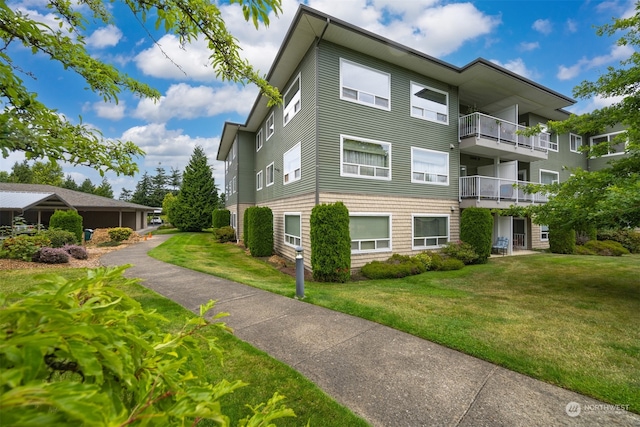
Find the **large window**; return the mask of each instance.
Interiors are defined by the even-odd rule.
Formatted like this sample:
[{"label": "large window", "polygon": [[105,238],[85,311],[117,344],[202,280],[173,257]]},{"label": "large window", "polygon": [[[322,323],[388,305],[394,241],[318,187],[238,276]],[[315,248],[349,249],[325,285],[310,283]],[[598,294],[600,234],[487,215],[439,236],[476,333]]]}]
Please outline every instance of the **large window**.
[{"label": "large window", "polygon": [[256,135],[256,151],[258,151],[262,148],[263,144],[263,133],[261,128]]},{"label": "large window", "polygon": [[275,132],[274,112],[269,117],[266,122],[266,140],[270,140],[269,139]]},{"label": "large window", "polygon": [[286,125],[301,109],[301,92],[300,75],[298,75],[292,84],[284,95],[283,99],[284,103],[283,112],[283,125]]},{"label": "large window", "polygon": [[558,183],[559,181],[559,173],[555,171],[543,170],[542,168],[540,171],[540,181],[538,181],[542,184],[551,184]]},{"label": "large window", "polygon": [[445,244],[449,241],[449,216],[434,216],[426,214],[415,214],[413,217],[412,235],[413,239],[412,244],[413,249],[437,248]]},{"label": "large window", "polygon": [[352,253],[360,253],[381,251],[379,252],[391,251],[391,214],[350,214],[350,227],[351,247]]},{"label": "large window", "polygon": [[390,75],[386,73],[343,59],[340,59],[341,99],[347,100],[364,104],[387,110],[390,110]]},{"label": "large window", "polygon": [[582,137],[578,135],[572,134],[569,135],[570,141],[570,151],[573,152],[579,152],[579,150],[582,145]]},{"label": "large window", "polygon": [[274,164],[273,162],[267,166],[266,169],[266,185],[267,187],[274,184]]},{"label": "large window", "polygon": [[293,246],[301,246],[301,217],[300,213],[284,213],[284,240],[285,244]]},{"label": "large window", "polygon": [[283,183],[287,184],[301,179],[301,143],[299,143],[291,149],[284,153],[283,158]]},{"label": "large window", "polygon": [[341,176],[352,176],[390,180],[391,178],[391,144],[382,142],[365,139],[358,139],[343,135],[341,137]]},{"label": "large window", "polygon": [[448,93],[415,83],[411,82],[411,116],[441,123],[448,124]]},{"label": "large window", "polygon": [[[596,136],[591,138],[590,140],[591,148],[597,145],[605,142],[611,144],[615,139],[621,132],[614,133]],[[605,155],[612,155],[623,154],[625,151],[626,141],[622,141],[608,147],[608,151]]]},{"label": "large window", "polygon": [[256,190],[258,191],[262,189],[263,187],[263,172],[261,169],[256,175]]},{"label": "large window", "polygon": [[426,183],[438,185],[449,185],[449,154],[444,152],[435,151],[412,147],[412,182],[421,183]]}]

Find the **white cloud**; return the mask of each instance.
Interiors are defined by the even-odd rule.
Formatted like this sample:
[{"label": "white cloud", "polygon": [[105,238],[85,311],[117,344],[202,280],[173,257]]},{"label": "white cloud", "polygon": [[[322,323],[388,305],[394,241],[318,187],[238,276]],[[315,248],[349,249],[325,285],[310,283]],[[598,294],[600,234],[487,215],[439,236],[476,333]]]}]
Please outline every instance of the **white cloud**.
[{"label": "white cloud", "polygon": [[522,51],[531,51],[539,48],[540,46],[538,42],[522,42],[521,44],[520,42],[519,49]]},{"label": "white cloud", "polygon": [[184,83],[171,85],[163,97],[156,101],[149,99],[142,99],[133,114],[134,117],[156,123],[168,121],[173,118],[184,119],[193,119],[203,117],[211,117],[222,113],[235,112],[242,115],[248,114],[258,94],[258,90],[252,86],[227,85],[215,87],[205,86],[191,86]]},{"label": "white cloud", "polygon": [[577,24],[574,20],[570,19],[569,18],[566,22],[566,31],[570,33],[576,33],[578,30]]},{"label": "white cloud", "polygon": [[534,71],[528,69],[524,62],[521,58],[517,58],[503,63],[498,60],[492,59],[491,62],[500,66],[506,69],[524,77],[531,79],[535,78],[536,74]]},{"label": "white cloud", "polygon": [[633,54],[634,50],[631,46],[623,46],[613,45],[609,54],[594,57],[590,59],[584,58],[580,59],[576,64],[569,66],[560,65],[557,75],[557,78],[561,80],[568,80],[574,78],[584,71],[611,63],[611,62],[624,60],[628,58]]},{"label": "white cloud", "polygon": [[118,103],[113,103],[97,102],[93,104],[92,108],[99,117],[108,119],[116,121],[121,119],[124,117],[126,108],[126,102],[122,100]]},{"label": "white cloud", "polygon": [[545,35],[551,34],[552,30],[552,25],[550,21],[546,19],[538,19],[533,23],[532,28],[541,33]]},{"label": "white cloud", "polygon": [[122,31],[117,27],[113,25],[108,25],[108,26],[100,28],[92,33],[89,37],[86,38],[86,42],[87,46],[100,49],[108,47],[116,46],[121,39],[123,35]]},{"label": "white cloud", "polygon": [[612,97],[608,98],[604,98],[600,96],[596,96],[586,102],[579,102],[567,110],[577,115],[579,115],[592,112],[592,111],[613,105],[623,100],[625,98],[622,96]]}]

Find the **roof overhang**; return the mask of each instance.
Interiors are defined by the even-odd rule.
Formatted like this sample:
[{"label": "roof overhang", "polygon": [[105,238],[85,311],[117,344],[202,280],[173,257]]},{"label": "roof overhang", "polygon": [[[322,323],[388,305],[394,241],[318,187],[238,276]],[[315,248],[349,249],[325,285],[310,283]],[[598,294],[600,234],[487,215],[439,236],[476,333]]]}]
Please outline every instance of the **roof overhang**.
[{"label": "roof overhang", "polygon": [[53,193],[23,192],[3,191],[0,194],[1,201],[0,210],[5,211],[14,211],[39,210],[74,209],[71,205],[58,195]]},{"label": "roof overhang", "polygon": [[[422,74],[427,75],[459,88],[460,104],[472,106],[488,113],[498,111],[516,103],[520,114],[533,113],[556,120],[562,120],[570,114],[562,109],[576,103],[573,99],[545,87],[482,58],[476,60],[461,68],[385,38],[301,4],[286,35],[279,51],[267,76],[267,82],[283,91],[289,79],[310,47],[319,39],[325,40]],[[230,149],[238,129],[254,131],[259,127],[270,108],[265,97],[258,96],[245,125],[226,123],[217,156],[217,160],[225,160]]]}]

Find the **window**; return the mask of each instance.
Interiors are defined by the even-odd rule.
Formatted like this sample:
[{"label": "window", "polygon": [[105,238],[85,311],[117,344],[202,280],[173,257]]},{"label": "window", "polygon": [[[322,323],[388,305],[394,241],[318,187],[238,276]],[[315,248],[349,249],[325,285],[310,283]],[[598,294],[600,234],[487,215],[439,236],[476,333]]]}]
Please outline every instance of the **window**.
[{"label": "window", "polygon": [[301,217],[300,213],[284,213],[284,240],[285,244],[293,246],[301,246]]},{"label": "window", "polygon": [[341,137],[341,175],[391,180],[391,144],[382,142],[365,139],[358,139],[343,135]]},{"label": "window", "polygon": [[413,216],[412,237],[413,237],[412,248],[415,249],[436,248],[449,242],[449,216],[435,216],[429,215],[417,214]]},{"label": "window", "polygon": [[435,151],[412,147],[412,182],[417,183],[426,183],[438,185],[449,185],[449,153]]},{"label": "window", "polygon": [[266,169],[266,185],[267,187],[274,184],[274,164],[273,162],[267,166]]},{"label": "window", "polygon": [[578,135],[572,134],[570,134],[570,151],[573,152],[579,152],[579,150],[582,145],[582,137]]},{"label": "window", "polygon": [[230,219],[230,225],[235,229],[233,230],[237,229],[237,213],[235,212],[231,212]]},{"label": "window", "polygon": [[411,81],[411,116],[432,121],[448,124],[448,93],[412,82]]},{"label": "window", "polygon": [[261,169],[256,175],[256,190],[258,191],[262,189],[263,187],[263,172]]},{"label": "window", "polygon": [[233,143],[232,150],[232,159],[235,159],[237,155],[237,140]]},{"label": "window", "polygon": [[260,129],[256,135],[256,152],[258,151],[262,148],[263,144],[263,136],[262,129]]},{"label": "window", "polygon": [[540,225],[540,237],[541,241],[548,241],[549,239],[549,226],[547,225]]},{"label": "window", "polygon": [[[590,141],[591,147],[595,146],[602,143],[607,143],[611,144],[622,132],[614,133],[592,137]],[[610,155],[614,155],[621,154],[625,153],[626,141],[624,141],[613,145],[609,145],[608,152],[604,156]]]},{"label": "window", "polygon": [[382,252],[391,251],[391,214],[352,214],[350,217],[350,225],[351,247],[352,253],[362,253],[379,251]]},{"label": "window", "polygon": [[299,180],[301,177],[301,143],[299,143],[291,149],[284,153],[283,158],[283,183],[286,184]]},{"label": "window", "polygon": [[298,75],[283,97],[284,102],[283,113],[283,125],[286,125],[301,109],[301,98],[300,75]]},{"label": "window", "polygon": [[270,140],[269,139],[275,132],[274,112],[269,117],[266,122],[266,140]]},{"label": "window", "polygon": [[559,183],[559,173],[554,171],[542,170],[541,168],[540,173],[540,181],[538,181],[542,184],[550,184]]},{"label": "window", "polygon": [[231,182],[231,194],[235,194],[236,192],[236,182],[237,184],[236,176],[234,176]]},{"label": "window", "polygon": [[539,135],[539,139],[541,143],[540,145],[544,148],[543,142],[546,141],[547,146],[549,150],[553,151],[558,152],[558,138],[557,134],[553,134],[549,132],[547,126],[541,124],[542,131]]},{"label": "window", "polygon": [[386,73],[345,60],[346,59],[340,59],[341,99],[364,104],[387,110],[390,110],[390,75]]}]

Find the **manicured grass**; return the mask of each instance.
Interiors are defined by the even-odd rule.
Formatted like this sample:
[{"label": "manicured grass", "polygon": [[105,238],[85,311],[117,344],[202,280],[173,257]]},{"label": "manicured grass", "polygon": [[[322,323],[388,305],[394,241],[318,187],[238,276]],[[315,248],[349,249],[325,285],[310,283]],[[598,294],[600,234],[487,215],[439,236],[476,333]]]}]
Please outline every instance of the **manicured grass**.
[{"label": "manicured grass", "polygon": [[[492,258],[488,264],[450,272],[431,272],[402,279],[352,282],[347,284],[305,283],[306,301],[377,322],[447,346],[542,380],[615,404],[630,405],[630,410],[640,414],[640,260],[640,256],[609,257],[540,254],[526,256]],[[215,243],[211,235],[206,233],[184,233],[175,236],[152,251],[153,257],[189,268],[240,282],[291,297],[295,296],[295,279],[281,273],[263,261],[251,258],[235,245]]]},{"label": "manicured grass", "polygon": [[[223,412],[231,418],[233,426],[251,412],[245,405],[255,406],[268,400],[276,391],[287,398],[282,402],[294,410],[298,417],[276,420],[277,426],[295,426],[306,425],[307,421],[316,426],[368,426],[366,422],[356,416],[348,409],[340,405],[307,379],[291,368],[227,333],[211,328],[207,333],[211,336],[215,336],[224,352],[222,365],[214,355],[210,355],[205,361],[209,367],[210,381],[218,381],[224,379],[231,381],[239,379],[250,384],[221,399]],[[177,304],[139,285],[124,286],[126,293],[138,301],[147,309],[155,309],[168,319],[167,332],[177,332],[187,319],[194,314]],[[6,293],[23,291],[29,289],[38,281],[37,276],[42,273],[31,270],[12,270],[0,272],[0,292]],[[55,273],[70,278],[84,276],[86,269],[56,269]]]}]

